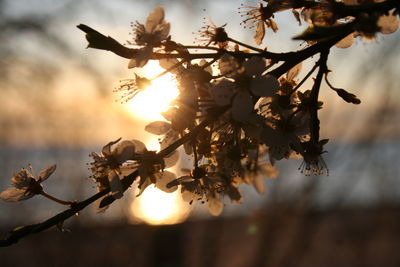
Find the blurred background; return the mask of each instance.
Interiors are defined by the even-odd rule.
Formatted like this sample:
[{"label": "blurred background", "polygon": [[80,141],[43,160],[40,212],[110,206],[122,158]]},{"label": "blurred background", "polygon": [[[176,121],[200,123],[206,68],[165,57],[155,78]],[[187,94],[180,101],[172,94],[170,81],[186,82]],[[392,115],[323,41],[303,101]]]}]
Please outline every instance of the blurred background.
[{"label": "blurred background", "polygon": [[[242,187],[245,203],[233,204],[226,200],[223,214],[217,218],[209,215],[200,203],[191,206],[182,202],[177,194],[165,195],[150,187],[139,199],[131,192],[111,206],[106,213],[97,214],[93,206],[65,223],[66,233],[53,229],[22,240],[12,247],[0,249],[1,266],[170,266],[399,266],[400,228],[400,157],[399,50],[399,32],[389,35],[379,35],[373,43],[359,40],[349,49],[333,49],[328,63],[331,70],[331,84],[356,94],[363,102],[357,106],[344,102],[325,85],[320,96],[325,108],[321,110],[321,137],[330,139],[324,157],[330,171],[329,176],[304,177],[297,169],[302,161],[293,159],[276,163],[281,173],[277,179],[266,179],[266,195],[258,195],[252,187]],[[123,43],[132,38],[130,22],[143,22],[156,5],[164,5],[167,19],[171,23],[172,40],[191,45],[205,16],[218,26],[227,23],[227,32],[235,39],[254,44],[252,30],[244,30],[239,24],[242,19],[237,12],[241,3],[256,6],[256,1],[200,1],[188,0],[162,1],[26,0],[0,0],[0,89],[2,95],[0,109],[0,191],[8,188],[13,174],[31,163],[35,173],[53,164],[57,164],[57,170],[45,184],[46,191],[61,198],[83,200],[97,191],[85,163],[90,162],[89,152],[100,151],[103,145],[118,138],[144,140],[149,148],[157,149],[157,138],[145,133],[143,129],[146,124],[161,117],[157,114],[167,108],[164,98],[172,100],[176,92],[172,77],[167,77],[148,94],[132,102],[121,104],[119,95],[112,92],[121,79],[132,78],[135,70],[127,70],[128,61],[105,51],[86,49],[87,43],[77,25],[83,23]],[[39,197],[20,203],[0,203],[0,232],[3,239],[13,227],[42,221],[66,209]],[[291,40],[292,36],[302,31],[291,14],[279,14],[276,19],[280,30],[276,35],[268,31],[264,42],[270,51],[283,52],[301,48],[303,44]],[[151,78],[162,70],[152,62],[141,73]],[[313,59],[303,65],[304,76]],[[187,165],[187,159],[181,158],[181,166]],[[164,102],[154,97],[162,94]]]}]

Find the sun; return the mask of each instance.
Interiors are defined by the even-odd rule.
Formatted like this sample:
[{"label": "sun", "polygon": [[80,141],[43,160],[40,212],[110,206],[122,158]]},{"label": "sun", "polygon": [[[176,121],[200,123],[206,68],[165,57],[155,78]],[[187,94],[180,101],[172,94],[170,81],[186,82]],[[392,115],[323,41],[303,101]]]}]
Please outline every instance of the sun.
[{"label": "sun", "polygon": [[186,220],[190,212],[190,206],[181,199],[180,189],[172,193],[166,193],[153,186],[149,186],[141,195],[133,200],[130,207],[133,222],[144,222],[153,225],[164,225],[181,223]]},{"label": "sun", "polygon": [[[131,100],[124,105],[128,112],[137,118],[144,120],[157,120],[164,119],[160,113],[166,111],[170,106],[170,102],[178,96],[179,92],[173,75],[168,73],[152,81],[152,85],[139,93]],[[166,70],[160,67],[157,61],[150,61],[141,71],[141,75],[150,78]]]}]

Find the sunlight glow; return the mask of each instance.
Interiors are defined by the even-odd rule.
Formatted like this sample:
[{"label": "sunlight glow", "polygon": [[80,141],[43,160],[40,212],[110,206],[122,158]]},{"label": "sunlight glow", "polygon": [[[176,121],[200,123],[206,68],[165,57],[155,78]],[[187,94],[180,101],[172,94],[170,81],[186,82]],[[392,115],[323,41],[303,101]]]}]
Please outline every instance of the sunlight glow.
[{"label": "sunlight glow", "polygon": [[180,189],[172,193],[166,193],[158,189],[153,186],[149,186],[142,194],[142,195],[134,199],[131,205],[130,209],[133,216],[133,220],[137,222],[138,221],[153,225],[158,225],[175,224],[180,223],[186,220],[189,214],[190,208],[188,204],[184,203],[181,198]]},{"label": "sunlight glow", "polygon": [[[168,73],[152,81],[152,85],[138,94],[131,100],[124,104],[128,111],[130,113],[136,117],[145,120],[157,120],[164,119],[160,113],[167,110],[170,106],[170,102],[178,96],[179,92],[175,81],[174,80],[174,76]],[[142,75],[148,78],[151,78],[164,71],[164,69],[160,67],[157,61],[150,61],[142,70],[141,76]]]}]

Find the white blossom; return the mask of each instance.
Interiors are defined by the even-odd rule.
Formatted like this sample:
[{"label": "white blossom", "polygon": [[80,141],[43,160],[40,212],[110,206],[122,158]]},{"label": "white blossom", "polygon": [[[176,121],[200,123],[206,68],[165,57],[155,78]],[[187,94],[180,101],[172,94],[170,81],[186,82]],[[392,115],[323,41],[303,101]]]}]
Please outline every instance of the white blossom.
[{"label": "white blossom", "polygon": [[20,172],[16,173],[11,179],[12,187],[5,190],[0,193],[0,199],[6,201],[13,202],[25,200],[30,198],[37,194],[41,193],[43,189],[40,183],[44,181],[56,170],[56,164],[45,169],[40,172],[37,180],[32,173],[31,168],[27,169],[28,168],[23,168]]}]

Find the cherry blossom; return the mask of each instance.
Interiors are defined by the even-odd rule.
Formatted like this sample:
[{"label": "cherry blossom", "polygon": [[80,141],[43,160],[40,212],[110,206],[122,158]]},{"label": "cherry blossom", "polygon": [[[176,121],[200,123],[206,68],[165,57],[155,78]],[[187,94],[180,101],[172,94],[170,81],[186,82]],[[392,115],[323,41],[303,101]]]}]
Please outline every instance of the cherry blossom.
[{"label": "cherry blossom", "polygon": [[34,196],[43,192],[43,188],[41,183],[49,178],[51,174],[56,170],[56,164],[45,169],[40,172],[37,179],[35,177],[32,173],[31,167],[27,168],[24,168],[13,176],[11,179],[12,187],[5,190],[0,193],[0,199],[11,202],[26,200]]}]

